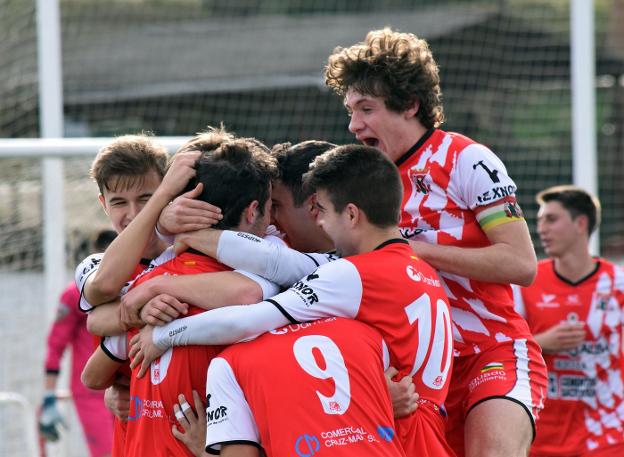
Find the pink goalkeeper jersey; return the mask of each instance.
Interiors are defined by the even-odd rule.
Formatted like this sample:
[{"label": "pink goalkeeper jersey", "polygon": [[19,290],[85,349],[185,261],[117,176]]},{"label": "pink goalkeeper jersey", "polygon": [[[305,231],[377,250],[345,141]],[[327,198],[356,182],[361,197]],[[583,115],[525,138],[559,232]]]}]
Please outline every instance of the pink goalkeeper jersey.
[{"label": "pink goalkeeper jersey", "polygon": [[552,259],[539,262],[537,279],[531,287],[516,289],[516,307],[525,314],[533,334],[542,333],[562,321],[584,322],[586,333],[585,341],[576,349],[557,353],[543,353],[548,369],[548,394],[538,425],[538,434],[531,451],[541,455],[574,455],[624,442],[624,358],[622,354],[622,344],[624,313],[624,270],[602,259],[598,259],[596,271],[575,284],[556,274]]},{"label": "pink goalkeeper jersey", "polygon": [[[438,244],[469,248],[484,247],[491,244],[483,230],[514,220],[521,220],[522,216],[515,199],[516,186],[508,175],[504,165],[489,149],[464,136],[433,129],[397,161],[404,189],[400,226],[402,235],[406,238]],[[456,355],[467,355],[480,352],[502,341],[531,337],[525,320],[514,310],[510,286],[475,280],[444,272],[439,272],[448,294],[451,306]]]},{"label": "pink goalkeeper jersey", "polygon": [[77,306],[80,299],[80,292],[73,281],[62,293],[54,322],[50,330],[47,341],[47,351],[45,364],[46,372],[58,374],[60,367],[61,358],[68,345],[72,347],[72,364],[70,385],[73,396],[86,396],[103,398],[103,392],[87,389],[82,383],[80,377],[83,368],[93,351],[93,339],[86,329],[86,323],[87,315],[81,312]]}]

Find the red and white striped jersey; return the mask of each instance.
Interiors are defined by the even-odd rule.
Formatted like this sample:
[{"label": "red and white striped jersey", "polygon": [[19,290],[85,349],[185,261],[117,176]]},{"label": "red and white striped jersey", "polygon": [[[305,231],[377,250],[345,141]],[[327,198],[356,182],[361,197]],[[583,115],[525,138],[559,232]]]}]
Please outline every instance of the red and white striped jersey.
[{"label": "red and white striped jersey", "polygon": [[622,352],[624,313],[624,270],[603,259],[598,259],[596,270],[578,283],[571,283],[556,273],[552,259],[539,262],[537,278],[530,287],[515,289],[516,308],[525,315],[531,330],[535,334],[541,333],[563,321],[584,322],[586,331],[586,340],[574,350],[543,354],[548,370],[549,384],[547,398],[539,420],[537,437],[531,451],[541,455],[573,455],[624,442],[624,358]]},{"label": "red and white striped jersey", "polygon": [[307,323],[289,325],[269,332],[255,340],[230,346],[211,362],[208,372],[207,387],[207,450],[214,454],[225,443],[247,443],[263,447],[269,456],[319,455],[348,456],[357,455],[397,457],[405,455],[395,433],[392,407],[383,373],[387,359],[387,351],[378,332],[366,325],[350,319],[330,318]]},{"label": "red and white striped jersey", "polygon": [[[406,238],[438,244],[470,248],[484,247],[490,245],[484,230],[509,222],[523,219],[515,198],[516,186],[509,176],[502,161],[487,148],[462,135],[432,129],[402,157],[397,161],[404,189],[400,226],[402,235]],[[511,290],[508,285],[483,282],[439,271],[447,291],[451,305],[456,355],[466,355],[480,352],[499,342],[526,337],[530,335],[526,322],[514,311]]]}]

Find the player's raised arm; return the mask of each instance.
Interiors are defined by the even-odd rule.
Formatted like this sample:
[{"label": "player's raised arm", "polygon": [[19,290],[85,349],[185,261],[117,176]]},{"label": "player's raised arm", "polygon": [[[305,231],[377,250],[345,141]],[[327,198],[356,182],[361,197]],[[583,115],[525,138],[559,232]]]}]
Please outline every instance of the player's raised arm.
[{"label": "player's raised arm", "polygon": [[[195,173],[194,166],[195,162],[201,153],[197,152],[178,153],[164,179],[149,198],[146,204],[135,217],[107,249],[95,274],[89,277],[84,285],[83,294],[90,304],[97,305],[107,302],[117,297],[121,288],[132,274],[154,232],[154,228],[161,211],[184,187]],[[190,192],[201,193],[201,184]],[[116,204],[113,200],[111,205]]]}]

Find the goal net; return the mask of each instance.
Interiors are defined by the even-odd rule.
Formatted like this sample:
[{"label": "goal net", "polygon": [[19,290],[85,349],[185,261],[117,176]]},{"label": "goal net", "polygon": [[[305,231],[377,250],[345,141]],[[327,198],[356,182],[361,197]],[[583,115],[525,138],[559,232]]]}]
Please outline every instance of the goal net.
[{"label": "goal net", "polygon": [[[427,38],[440,66],[446,117],[445,129],[461,132],[491,147],[504,160],[519,189],[519,198],[533,232],[535,223],[534,193],[545,187],[572,181],[569,0],[314,0],[111,0],[103,3],[86,0],[61,0],[62,61],[65,137],[105,137],[150,130],[158,136],[187,136],[219,122],[239,135],[254,136],[270,145],[278,142],[320,139],[342,144],[353,141],[342,102],[323,86],[322,69],[330,52],[338,45],[347,46],[363,39],[368,30],[388,26]],[[48,325],[42,286],[42,175],[41,158],[49,154],[43,147],[39,156],[4,153],[0,158],[0,348],[6,348],[0,357],[0,391],[19,391],[34,405],[41,399],[44,343]],[[595,0],[599,194],[604,208],[601,239],[603,255],[624,255],[624,160],[624,28],[624,0]],[[35,0],[0,0],[0,138],[36,138],[39,134],[38,96],[37,73]],[[95,149],[64,160],[64,222],[68,272],[84,253],[84,239],[107,223],[96,201],[97,187],[86,177]],[[0,421],[6,421],[0,405]],[[0,456],[4,441],[0,436]]]}]

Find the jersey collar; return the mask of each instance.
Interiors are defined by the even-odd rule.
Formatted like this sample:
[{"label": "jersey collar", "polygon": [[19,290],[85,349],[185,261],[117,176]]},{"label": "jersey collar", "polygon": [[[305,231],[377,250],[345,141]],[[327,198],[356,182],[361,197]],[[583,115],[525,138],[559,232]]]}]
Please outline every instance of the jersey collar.
[{"label": "jersey collar", "polygon": [[407,240],[400,238],[393,238],[395,239],[390,239],[385,241],[376,247],[374,250],[379,250],[388,245],[397,243],[400,244],[409,244],[408,240]]},{"label": "jersey collar", "polygon": [[590,278],[597,273],[601,266],[600,259],[596,259],[596,262],[593,270],[588,274],[582,278],[577,281],[572,281],[566,278],[558,273],[555,268],[555,264],[556,263],[552,262],[552,266],[553,272],[557,278],[569,285],[576,286],[582,283]]},{"label": "jersey collar", "polygon": [[419,150],[422,146],[431,136],[435,132],[436,128],[431,128],[404,154],[394,163],[398,167],[409,159],[415,152]]}]

